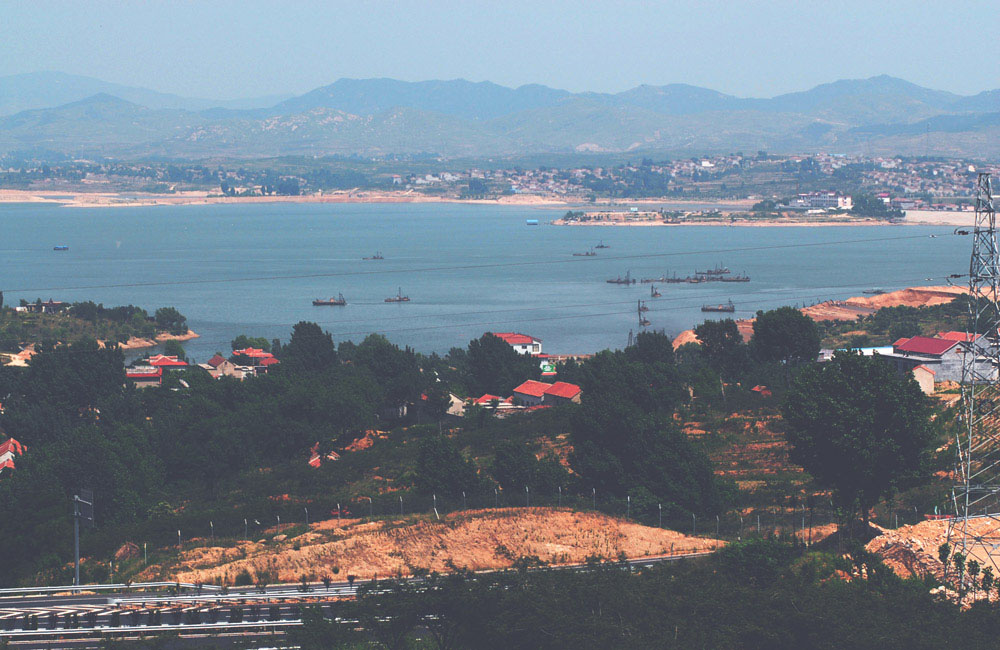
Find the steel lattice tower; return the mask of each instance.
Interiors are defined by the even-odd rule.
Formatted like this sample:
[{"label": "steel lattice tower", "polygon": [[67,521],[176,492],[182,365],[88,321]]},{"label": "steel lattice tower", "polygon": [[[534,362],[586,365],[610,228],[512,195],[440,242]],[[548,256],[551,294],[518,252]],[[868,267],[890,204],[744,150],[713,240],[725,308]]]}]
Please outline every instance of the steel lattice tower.
[{"label": "steel lattice tower", "polygon": [[986,566],[992,566],[995,575],[1000,573],[1000,385],[997,378],[1000,364],[1000,311],[997,301],[1000,278],[1000,262],[990,173],[978,173],[975,218],[969,277],[969,311],[966,341],[962,343],[963,368],[961,388],[962,396],[961,426],[956,442],[955,483],[952,492],[954,515],[949,521],[948,538],[955,551]]}]

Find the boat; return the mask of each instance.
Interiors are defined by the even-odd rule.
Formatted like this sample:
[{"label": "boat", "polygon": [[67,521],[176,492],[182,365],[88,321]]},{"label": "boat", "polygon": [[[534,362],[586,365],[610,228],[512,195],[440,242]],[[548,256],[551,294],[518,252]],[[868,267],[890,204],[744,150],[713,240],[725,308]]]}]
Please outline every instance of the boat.
[{"label": "boat", "polygon": [[580,253],[574,253],[571,255],[578,257],[586,257],[595,256],[598,254],[592,248],[591,250],[586,252]]},{"label": "boat", "polygon": [[649,320],[643,315],[643,308],[642,310],[643,305],[641,301],[639,301],[639,307],[637,312],[638,314],[638,319],[640,327],[646,327],[651,324]]},{"label": "boat", "polygon": [[330,298],[326,300],[318,298],[312,301],[313,306],[344,306],[347,304],[345,299],[342,293],[340,293],[337,298]]},{"label": "boat", "polygon": [[401,288],[399,288],[396,296],[390,297],[385,299],[384,302],[389,303],[409,302],[410,298],[401,294]]},{"label": "boat", "polygon": [[735,312],[735,306],[730,299],[727,303],[716,305],[704,305],[701,309],[702,312],[718,312],[731,313]]},{"label": "boat", "polygon": [[610,248],[610,245],[603,244],[603,240],[601,240],[599,244],[595,247],[598,249],[605,249]]},{"label": "boat", "polygon": [[620,276],[614,279],[608,279],[606,282],[610,284],[627,285],[636,284],[636,280],[630,276],[630,271],[627,271],[624,278]]},{"label": "boat", "polygon": [[384,258],[381,253],[380,251],[375,254],[375,255],[368,257],[364,257],[361,259],[366,260],[384,260]]},{"label": "boat", "polygon": [[57,245],[53,247],[54,252],[55,251],[68,251],[70,246],[66,245]]},{"label": "boat", "polygon": [[716,279],[721,282],[750,282],[751,278],[744,273],[731,276],[720,276]]},{"label": "boat", "polygon": [[661,297],[662,294],[656,289],[655,285],[651,285],[651,298],[657,298]]},{"label": "boat", "polygon": [[730,274],[730,270],[726,267],[721,267],[723,266],[717,264],[715,268],[702,271],[695,271],[696,275],[713,276],[717,276]]},{"label": "boat", "polygon": [[649,311],[648,307],[643,301],[639,300],[638,303],[638,310],[640,313]]},{"label": "boat", "polygon": [[540,222],[536,219],[526,219],[526,225],[529,226],[538,226]]},{"label": "boat", "polygon": [[873,289],[869,289],[862,292],[863,294],[874,295],[881,295],[885,293],[885,291],[879,288],[875,288]]}]

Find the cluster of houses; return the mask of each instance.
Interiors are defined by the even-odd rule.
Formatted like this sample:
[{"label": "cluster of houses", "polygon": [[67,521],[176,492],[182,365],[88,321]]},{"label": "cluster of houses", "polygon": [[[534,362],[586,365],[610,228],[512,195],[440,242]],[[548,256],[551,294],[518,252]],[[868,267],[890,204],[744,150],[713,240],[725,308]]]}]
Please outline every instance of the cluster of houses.
[{"label": "cluster of houses", "polygon": [[250,348],[233,350],[230,360],[219,354],[214,355],[207,363],[193,365],[175,356],[161,354],[150,357],[139,365],[126,368],[126,376],[137,388],[142,388],[161,385],[165,372],[190,368],[200,368],[216,379],[225,376],[242,380],[246,378],[266,374],[269,369],[280,362],[273,354],[258,348]]},{"label": "cluster of houses", "polygon": [[[931,394],[935,391],[935,383],[948,382],[962,382],[962,377],[965,351],[970,343],[973,348],[990,345],[987,338],[978,334],[970,335],[964,332],[954,331],[942,331],[930,337],[926,336],[903,337],[897,340],[890,346],[860,349],[861,354],[875,355],[889,363],[899,372],[912,374],[924,393]],[[984,360],[976,370],[977,377],[997,379],[997,370]],[[821,362],[833,355],[833,350],[822,350],[820,357]]]},{"label": "cluster of houses", "polygon": [[[552,383],[532,380],[528,380],[513,389],[511,396],[502,396],[487,394],[468,400],[468,404],[495,409],[498,416],[524,410],[530,410],[568,403],[579,403],[583,391],[578,385],[559,381]],[[539,360],[543,378],[556,375],[550,357],[542,352],[542,340],[535,337],[517,332],[493,332],[492,334],[504,341],[520,354],[533,356]]]}]

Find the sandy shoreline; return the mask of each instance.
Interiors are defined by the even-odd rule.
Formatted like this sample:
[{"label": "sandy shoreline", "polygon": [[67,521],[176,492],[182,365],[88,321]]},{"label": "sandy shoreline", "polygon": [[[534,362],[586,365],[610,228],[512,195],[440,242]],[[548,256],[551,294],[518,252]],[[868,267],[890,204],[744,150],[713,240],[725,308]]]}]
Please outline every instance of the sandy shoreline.
[{"label": "sandy shoreline", "polygon": [[[389,192],[367,191],[343,191],[300,196],[230,197],[199,191],[178,192],[173,194],[156,195],[113,192],[89,192],[46,190],[22,190],[0,189],[0,203],[47,203],[76,208],[109,207],[135,207],[277,203],[318,203],[322,204],[351,203],[439,203],[481,205],[504,205],[555,209],[583,204],[563,197],[523,194],[504,196],[494,200],[430,196],[410,191]],[[784,227],[814,227],[888,225],[875,219],[837,219],[826,220],[807,219],[727,220],[696,220],[677,223],[666,223],[655,221],[627,222],[563,222],[561,218],[554,220],[552,225],[618,227],[686,226]],[[967,211],[931,211],[909,210],[901,225],[969,226],[973,223],[974,213]],[[749,204],[748,200],[711,201],[662,198],[600,200],[590,206],[654,205],[658,204],[702,206],[716,204],[726,206]]]}]

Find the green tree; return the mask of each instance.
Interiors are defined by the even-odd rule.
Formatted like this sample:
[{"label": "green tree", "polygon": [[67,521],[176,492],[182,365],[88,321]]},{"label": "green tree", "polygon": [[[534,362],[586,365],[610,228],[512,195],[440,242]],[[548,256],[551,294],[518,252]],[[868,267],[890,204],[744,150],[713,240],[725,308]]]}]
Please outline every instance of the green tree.
[{"label": "green tree", "polygon": [[169,356],[175,356],[181,359],[186,359],[186,353],[183,344],[179,341],[171,339],[163,343],[163,354]]},{"label": "green tree", "polygon": [[626,360],[647,363],[674,363],[674,351],[672,339],[662,331],[643,331],[636,335],[633,345],[625,349]]},{"label": "green tree", "polygon": [[462,491],[474,492],[481,486],[476,467],[472,461],[465,458],[451,440],[443,436],[435,435],[421,441],[419,445],[415,477],[415,482],[418,489],[425,494],[447,495],[452,497],[460,495]]},{"label": "green tree", "polygon": [[240,350],[250,348],[257,348],[268,352],[272,352],[272,344],[264,337],[251,337],[244,334],[239,334],[231,343],[231,350]]},{"label": "green tree", "polygon": [[925,473],[927,454],[935,437],[930,422],[931,410],[926,397],[912,378],[898,374],[891,365],[879,359],[840,350],[829,362],[805,367],[793,383],[782,409],[787,424],[792,460],[800,464],[822,485],[832,488],[839,503],[860,513],[866,529],[871,508],[879,498],[920,478]]},{"label": "green tree", "polygon": [[806,361],[813,361],[817,358],[820,347],[820,336],[814,321],[792,307],[785,306],[768,312],[758,311],[753,326],[753,335],[750,342],[750,349],[753,356],[760,361],[792,363]]},{"label": "green tree", "polygon": [[330,334],[322,330],[317,323],[302,321],[293,326],[293,331],[288,344],[282,347],[282,355],[281,360],[284,367],[289,369],[320,370],[332,366],[337,360],[337,353]]},{"label": "green tree", "polygon": [[745,363],[747,355],[747,349],[735,321],[731,319],[726,319],[721,321],[706,321],[695,328],[695,333],[701,343],[703,353],[709,364],[718,371],[728,376],[735,374]]},{"label": "green tree", "polygon": [[160,328],[167,331],[172,334],[179,335],[187,333],[188,329],[186,318],[176,309],[172,307],[163,307],[156,310],[155,315],[155,321]]},{"label": "green tree", "polygon": [[489,393],[504,396],[510,395],[512,389],[527,380],[540,378],[540,369],[538,360],[528,355],[519,354],[507,343],[491,333],[485,333],[481,338],[472,340],[469,344],[466,358],[469,372],[469,389],[476,395]]}]

